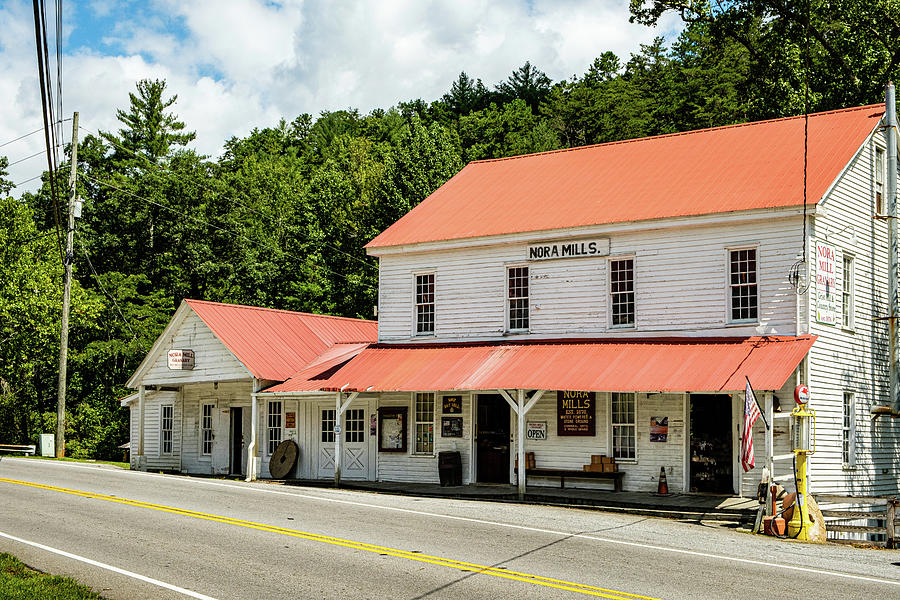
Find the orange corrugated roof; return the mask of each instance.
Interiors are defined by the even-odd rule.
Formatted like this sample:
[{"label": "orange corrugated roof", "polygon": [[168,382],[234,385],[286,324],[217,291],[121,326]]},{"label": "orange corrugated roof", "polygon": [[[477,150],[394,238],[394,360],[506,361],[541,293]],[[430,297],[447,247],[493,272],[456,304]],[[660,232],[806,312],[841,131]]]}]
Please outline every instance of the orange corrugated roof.
[{"label": "orange corrugated roof", "polygon": [[279,381],[283,381],[317,359],[333,346],[340,343],[363,344],[377,341],[377,322],[332,316],[195,300],[184,300],[188,304],[241,363],[257,378]]},{"label": "orange corrugated roof", "polygon": [[[635,221],[802,205],[803,197],[804,117],[793,117],[501,159],[473,162],[368,244],[368,248]],[[818,202],[875,127],[885,110],[881,104],[809,115],[808,202]]]},{"label": "orange corrugated roof", "polygon": [[709,392],[744,389],[744,376],[759,390],[778,390],[814,344],[816,336],[768,336],[744,338],[609,339],[585,341],[550,341],[511,343],[406,345],[374,344],[338,368],[333,365],[307,369],[287,381],[265,390],[271,392],[331,391],[336,390],[388,392],[397,391],[523,389],[660,392]]}]

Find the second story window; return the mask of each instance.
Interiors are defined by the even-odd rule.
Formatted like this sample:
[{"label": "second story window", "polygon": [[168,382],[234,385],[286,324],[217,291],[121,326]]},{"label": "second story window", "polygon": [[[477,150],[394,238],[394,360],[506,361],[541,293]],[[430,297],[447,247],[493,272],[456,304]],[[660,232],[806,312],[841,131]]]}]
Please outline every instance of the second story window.
[{"label": "second story window", "polygon": [[435,294],[435,273],[415,274],[415,287],[416,327],[415,331],[416,335],[430,335],[434,333],[434,324],[435,312],[434,308]]},{"label": "second story window", "polygon": [[509,331],[520,331],[529,329],[529,268],[525,266],[507,268],[508,281],[507,292],[508,326]]},{"label": "second story window", "polygon": [[757,257],[757,249],[742,249],[729,251],[729,267],[730,271],[729,292],[730,299],[729,314],[730,321],[734,322],[749,321],[755,321],[758,317]]},{"label": "second story window", "polygon": [[844,256],[843,261],[842,307],[842,325],[844,329],[852,330],[854,326],[854,267],[852,257]]},{"label": "second story window", "polygon": [[876,215],[884,215],[886,209],[885,204],[884,185],[886,168],[885,151],[880,148],[876,148],[875,153],[875,211]]},{"label": "second story window", "polygon": [[610,260],[610,304],[612,316],[612,326],[617,327],[634,327],[635,319],[634,267],[634,259]]}]

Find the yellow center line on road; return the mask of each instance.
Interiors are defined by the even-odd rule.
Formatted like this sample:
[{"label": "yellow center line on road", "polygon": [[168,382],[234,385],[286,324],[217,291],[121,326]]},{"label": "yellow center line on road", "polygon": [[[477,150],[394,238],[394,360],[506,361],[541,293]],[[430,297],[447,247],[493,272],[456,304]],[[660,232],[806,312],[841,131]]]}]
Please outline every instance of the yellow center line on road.
[{"label": "yellow center line on road", "polygon": [[515,571],[381,546],[249,521],[108,495],[12,479],[0,478],[0,482],[24,486],[147,509],[269,532],[324,543],[416,561],[511,580],[593,596],[618,600],[658,600],[651,597]]}]

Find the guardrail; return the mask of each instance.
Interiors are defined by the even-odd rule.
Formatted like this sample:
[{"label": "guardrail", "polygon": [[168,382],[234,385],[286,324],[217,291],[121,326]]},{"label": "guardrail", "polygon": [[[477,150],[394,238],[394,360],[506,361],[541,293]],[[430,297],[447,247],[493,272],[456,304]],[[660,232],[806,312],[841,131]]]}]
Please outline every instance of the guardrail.
[{"label": "guardrail", "polygon": [[[896,548],[898,544],[896,533],[898,524],[897,519],[897,508],[900,503],[900,497],[858,497],[823,494],[814,496],[820,505],[848,505],[852,508],[833,509],[829,508],[822,509],[829,541],[852,544],[862,542],[880,545],[890,548]],[[863,520],[866,524],[856,524]]]},{"label": "guardrail", "polygon": [[36,445],[24,445],[4,444],[0,444],[0,453],[11,453],[9,452],[23,453],[26,455],[35,455],[36,451]]}]

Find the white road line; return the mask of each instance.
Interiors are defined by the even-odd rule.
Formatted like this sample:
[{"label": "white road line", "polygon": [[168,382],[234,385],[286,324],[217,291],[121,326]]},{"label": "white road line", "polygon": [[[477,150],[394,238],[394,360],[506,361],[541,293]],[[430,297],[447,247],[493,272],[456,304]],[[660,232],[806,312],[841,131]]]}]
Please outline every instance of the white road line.
[{"label": "white road line", "polygon": [[215,598],[177,586],[116,567],[35,542],[22,539],[0,531],[0,537],[1,537],[75,560],[123,575],[200,600],[216,600]]},{"label": "white road line", "polygon": [[[798,572],[808,573],[818,576],[828,576],[896,586],[900,586],[900,581],[811,568],[690,550],[616,539],[579,533],[554,530],[461,516],[443,514],[327,497],[288,491],[267,489],[241,483],[234,484],[180,476],[172,476],[136,471],[117,470],[113,471],[104,471],[164,477],[171,480],[187,482],[211,486],[289,496],[297,498],[383,510],[494,526],[559,536],[573,537],[606,543],[713,559]],[[75,467],[79,465],[58,462],[53,464]],[[96,468],[88,465],[81,468]],[[23,461],[33,459],[17,459]]]}]

